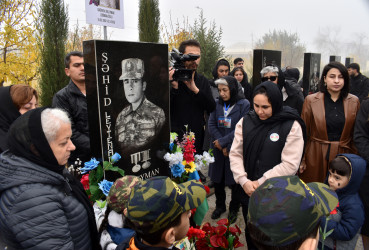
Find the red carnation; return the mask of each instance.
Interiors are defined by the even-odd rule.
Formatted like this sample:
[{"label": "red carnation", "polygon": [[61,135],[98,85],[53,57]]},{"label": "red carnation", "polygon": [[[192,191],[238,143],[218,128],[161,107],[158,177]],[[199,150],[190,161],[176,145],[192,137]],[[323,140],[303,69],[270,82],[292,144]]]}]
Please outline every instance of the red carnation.
[{"label": "red carnation", "polygon": [[89,174],[84,174],[86,175],[83,175],[80,181],[82,184],[85,190],[89,190]]}]

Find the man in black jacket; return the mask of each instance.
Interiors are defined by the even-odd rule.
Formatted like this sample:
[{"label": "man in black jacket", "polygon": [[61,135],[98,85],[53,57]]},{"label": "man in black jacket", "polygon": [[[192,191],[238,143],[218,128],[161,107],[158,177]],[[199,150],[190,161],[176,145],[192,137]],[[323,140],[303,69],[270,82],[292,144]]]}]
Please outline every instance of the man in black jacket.
[{"label": "man in black jacket", "polygon": [[72,135],[71,139],[76,148],[69,159],[69,163],[76,165],[77,158],[78,159],[83,162],[89,160],[90,156],[90,144],[88,123],[88,119],[85,82],[84,62],[82,53],[78,51],[72,51],[65,56],[65,74],[70,77],[70,81],[68,85],[56,93],[53,99],[52,106],[55,107],[60,108],[66,111],[72,121]]},{"label": "man in black jacket", "polygon": [[350,93],[358,97],[360,101],[361,102],[364,98],[368,96],[369,92],[369,79],[365,76],[360,73],[360,68],[359,64],[355,63],[351,63],[347,68],[350,76]]},{"label": "man in black jacket", "polygon": [[[205,113],[206,111],[209,115],[215,108],[215,102],[212,96],[208,79],[196,72],[197,69],[200,62],[200,56],[197,60],[184,62],[186,68],[193,70],[192,81],[174,81],[173,79],[174,69],[170,69],[169,76],[171,84],[170,100],[171,108],[171,131],[176,132],[181,140],[183,135],[186,131],[186,125],[188,125],[188,130],[189,130],[195,133],[196,141],[195,140],[196,153],[201,154],[203,150],[202,149],[204,137]],[[201,53],[200,43],[195,40],[188,40],[181,43],[179,49],[179,53],[188,54],[200,55]]]}]

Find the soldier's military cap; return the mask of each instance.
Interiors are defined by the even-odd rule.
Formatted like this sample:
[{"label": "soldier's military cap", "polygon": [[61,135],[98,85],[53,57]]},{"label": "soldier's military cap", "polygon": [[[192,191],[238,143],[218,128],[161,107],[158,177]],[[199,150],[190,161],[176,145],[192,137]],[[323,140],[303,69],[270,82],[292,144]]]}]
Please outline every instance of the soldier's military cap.
[{"label": "soldier's military cap", "polygon": [[130,58],[122,60],[121,64],[122,68],[122,74],[119,79],[119,80],[130,79],[139,79],[143,78],[144,74],[144,64],[143,60],[136,58]]},{"label": "soldier's military cap", "polygon": [[248,214],[248,222],[255,226],[272,240],[269,242],[261,242],[265,245],[274,246],[284,246],[292,243],[299,239],[307,236],[317,225],[323,216],[328,216],[331,211],[334,210],[338,203],[337,195],[334,191],[329,189],[327,185],[315,182],[306,184],[296,176],[286,176],[282,177],[277,177],[269,179],[257,188],[250,198]]},{"label": "soldier's military cap", "polygon": [[128,209],[127,218],[131,220],[135,226],[135,230],[142,233],[153,233],[164,228],[181,214],[199,206],[206,199],[206,192],[202,183],[195,180],[188,181],[180,184],[177,184],[167,177],[158,176],[142,181],[132,189],[130,199],[128,203]]},{"label": "soldier's military cap", "polygon": [[127,205],[130,195],[132,188],[140,182],[140,178],[139,177],[127,175],[123,177],[116,180],[110,189],[109,193],[107,197],[107,203],[109,207],[118,213],[122,213],[123,211],[127,206]]}]

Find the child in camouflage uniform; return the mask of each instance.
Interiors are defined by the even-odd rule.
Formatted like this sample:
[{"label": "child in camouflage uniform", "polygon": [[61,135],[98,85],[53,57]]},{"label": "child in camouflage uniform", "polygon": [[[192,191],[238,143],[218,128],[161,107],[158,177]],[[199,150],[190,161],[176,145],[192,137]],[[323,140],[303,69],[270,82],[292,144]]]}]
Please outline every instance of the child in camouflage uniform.
[{"label": "child in camouflage uniform", "polygon": [[174,183],[169,177],[154,177],[144,181],[132,189],[130,199],[128,203],[126,221],[127,225],[136,231],[136,236],[120,244],[116,249],[144,249],[161,250],[170,249],[175,250],[179,248],[172,246],[175,242],[184,238],[189,230],[190,224],[189,219],[191,215],[190,210],[199,206],[206,199],[206,192],[202,183],[194,180],[179,184]]},{"label": "child in camouflage uniform", "polygon": [[268,179],[257,188],[250,198],[249,205],[247,227],[254,244],[260,249],[266,249],[270,250],[277,249],[316,249],[318,244],[319,234],[318,230],[322,217],[327,216],[336,207],[338,200],[335,192],[326,185],[321,183],[310,183],[306,184],[296,176],[285,176]]}]

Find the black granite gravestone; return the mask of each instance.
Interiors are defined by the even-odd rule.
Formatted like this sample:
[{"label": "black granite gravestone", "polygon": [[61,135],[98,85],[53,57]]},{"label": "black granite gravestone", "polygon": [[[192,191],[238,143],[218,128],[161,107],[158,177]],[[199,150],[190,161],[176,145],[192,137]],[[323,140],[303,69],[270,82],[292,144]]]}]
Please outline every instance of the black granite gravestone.
[{"label": "black granite gravestone", "polygon": [[169,144],[170,135],[168,61],[168,46],[164,44],[143,43],[93,40],[83,42],[88,113],[92,155],[103,160],[107,160],[117,151],[123,158],[116,164],[125,171],[126,175],[135,175],[145,179],[158,175],[169,175],[168,163],[162,158]]},{"label": "black granite gravestone", "polygon": [[333,61],[337,62],[341,62],[341,56],[337,56],[331,55],[329,58],[329,62],[335,62]]},{"label": "black granite gravestone", "polygon": [[345,60],[345,66],[347,67],[352,63],[354,63],[354,58],[346,57]]},{"label": "black granite gravestone", "polygon": [[321,54],[315,53],[304,53],[304,58],[303,79],[303,85],[304,93],[305,97],[306,95],[314,93],[318,91],[318,86],[320,75],[320,70]]},{"label": "black granite gravestone", "polygon": [[260,72],[265,66],[269,64],[273,64],[279,67],[281,67],[281,51],[268,50],[260,49],[256,49],[254,50],[253,63],[253,75],[252,79],[253,88],[254,88],[259,84],[261,83],[261,77]]}]

